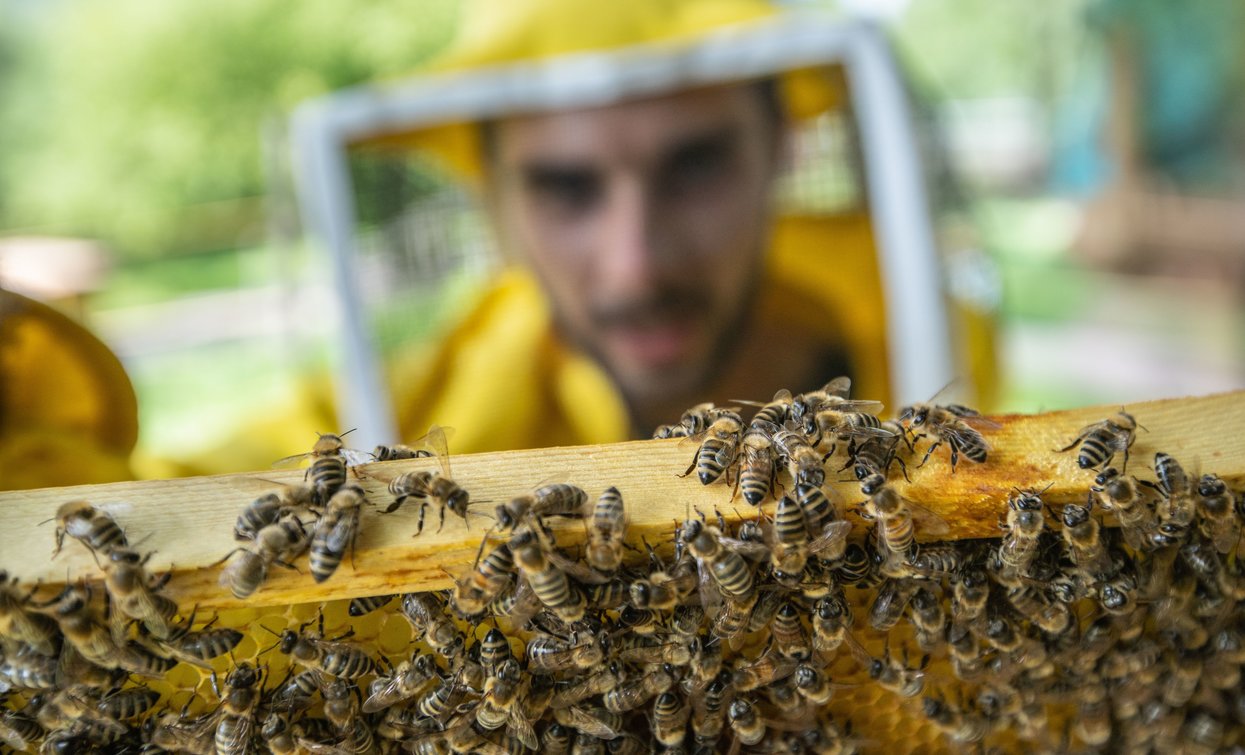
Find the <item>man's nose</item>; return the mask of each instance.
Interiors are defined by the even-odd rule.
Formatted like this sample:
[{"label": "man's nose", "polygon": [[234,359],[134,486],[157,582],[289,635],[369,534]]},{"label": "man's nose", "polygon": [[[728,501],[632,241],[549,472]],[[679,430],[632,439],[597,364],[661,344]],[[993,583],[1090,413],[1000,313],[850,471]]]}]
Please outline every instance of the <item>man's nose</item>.
[{"label": "man's nose", "polygon": [[604,234],[603,255],[600,270],[604,284],[619,297],[640,294],[650,291],[662,272],[662,259],[654,210],[649,195],[640,181],[627,180],[618,182],[610,199],[607,220],[603,227]]}]

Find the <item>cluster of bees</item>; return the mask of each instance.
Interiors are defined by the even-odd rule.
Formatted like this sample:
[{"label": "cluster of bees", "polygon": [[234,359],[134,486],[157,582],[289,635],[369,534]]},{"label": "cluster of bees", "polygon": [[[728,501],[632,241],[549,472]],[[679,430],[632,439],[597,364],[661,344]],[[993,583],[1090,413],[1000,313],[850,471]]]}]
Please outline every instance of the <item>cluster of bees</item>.
[{"label": "cluster of bees", "polygon": [[[1125,411],[1080,430],[1059,453],[1074,453],[1091,489],[1084,503],[1050,504],[1041,490],[1014,490],[998,538],[937,542],[946,522],[900,495],[891,482],[944,448],[951,463],[988,464],[990,421],[961,405],[916,404],[883,421],[878,403],[850,399],[845,378],[806,394],[779,393],[744,422],[738,408],[699,404],[656,435],[688,438],[688,475],[758,508],[733,526],[717,513],[692,512],[658,543],[628,539],[623,492],[613,487],[592,494],[570,483],[547,483],[480,514],[449,472],[444,432],[434,428],[422,448],[380,447],[376,459],[438,455],[440,470],[403,474],[390,481],[388,512],[410,500],[426,508],[493,519],[473,566],[447,591],[351,600],[352,618],[395,610],[411,628],[405,651],[385,654],[345,632],[327,637],[322,619],[279,631],[256,624],[272,641],[254,662],[232,659],[241,633],[182,618],[108,514],[79,501],[61,508],[56,536],[80,539],[102,564],[105,602],[97,607],[89,587],[72,585],[49,601],[6,581],[0,597],[0,694],[13,697],[0,722],[0,741],[15,749],[222,753],[427,753],[856,752],[895,734],[868,731],[835,705],[864,685],[875,686],[954,747],[1214,753],[1241,743],[1245,714],[1241,670],[1245,662],[1245,567],[1237,557],[1244,501],[1214,474],[1191,475],[1170,455],[1158,453],[1146,480],[1126,471],[1139,423]],[[243,545],[223,559],[222,584],[240,599],[256,592],[272,565],[288,566],[306,550],[314,579],[328,580],[353,547],[366,494],[349,480],[352,460],[340,436],[324,435],[311,453],[306,483],[261,497],[242,509],[234,531]],[[205,709],[175,708],[137,679],[159,677],[180,661],[203,668],[229,654],[223,681],[210,677],[219,702]],[[861,488],[858,513],[870,526],[855,536],[826,475],[851,475]],[[272,651],[288,656],[291,671],[276,679],[261,658]],[[582,547],[557,542],[567,522],[587,532]]]}]

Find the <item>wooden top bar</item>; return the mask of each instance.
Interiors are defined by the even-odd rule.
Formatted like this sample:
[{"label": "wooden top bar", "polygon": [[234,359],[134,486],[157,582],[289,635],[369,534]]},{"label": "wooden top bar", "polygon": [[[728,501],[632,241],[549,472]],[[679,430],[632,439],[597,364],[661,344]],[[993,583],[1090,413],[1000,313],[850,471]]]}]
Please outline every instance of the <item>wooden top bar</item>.
[{"label": "wooden top bar", "polygon": [[[301,558],[300,573],[274,566],[266,583],[247,601],[239,601],[217,584],[221,566],[212,564],[240,545],[231,535],[238,512],[255,497],[282,484],[302,481],[302,469],[0,493],[0,568],[28,583],[63,584],[66,579],[98,579],[100,571],[82,544],[67,538],[63,551],[52,559],[55,510],[66,501],[83,498],[111,513],[140,552],[156,551],[147,567],[154,571],[175,570],[166,592],[183,606],[226,607],[292,604],[406,591],[444,589],[472,563],[495,506],[546,481],[577,483],[593,498],[611,484],[621,490],[630,517],[628,541],[667,539],[693,509],[734,519],[756,514],[726,483],[702,486],[694,476],[679,478],[696,451],[693,442],[667,440],[452,456],[453,478],[471,493],[475,515],[465,522],[450,512],[438,533],[438,512],[429,507],[424,533],[414,538],[419,506],[411,502],[389,515],[378,514],[392,500],[386,490],[388,480],[406,471],[436,468],[436,459],[372,463],[355,468],[368,495],[352,567],[348,556],[331,579],[316,585]],[[938,539],[995,537],[1012,488],[1050,488],[1043,497],[1051,503],[1083,502],[1095,474],[1076,465],[1076,450],[1056,454],[1086,425],[1108,418],[1123,408],[1144,425],[1132,450],[1129,472],[1151,480],[1154,452],[1172,453],[1192,473],[1215,472],[1236,487],[1245,479],[1245,395],[1244,391],[1210,396],[1097,407],[1032,415],[993,415],[1002,427],[983,433],[992,448],[984,465],[962,460],[951,475],[946,449],[939,449],[924,467],[910,469],[911,483],[894,470],[891,481],[900,493],[945,519],[949,530]],[[835,458],[828,468],[829,484],[849,510],[862,500],[857,484],[835,470],[843,462]],[[582,523],[558,525],[559,542],[574,542],[583,538]],[[915,461],[924,455],[924,440]]]}]

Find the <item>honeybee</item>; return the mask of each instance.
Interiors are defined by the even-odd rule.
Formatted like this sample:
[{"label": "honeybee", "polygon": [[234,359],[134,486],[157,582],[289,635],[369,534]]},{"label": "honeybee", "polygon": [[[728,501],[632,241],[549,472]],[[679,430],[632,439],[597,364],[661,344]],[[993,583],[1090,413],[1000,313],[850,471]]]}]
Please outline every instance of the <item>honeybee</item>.
[{"label": "honeybee", "polygon": [[550,707],[556,710],[575,706],[587,698],[602,694],[611,689],[617,684],[622,672],[614,663],[609,667],[603,668],[586,675],[581,675],[567,685],[557,690],[552,699]]},{"label": "honeybee", "polygon": [[1196,502],[1198,516],[1198,528],[1202,536],[1214,543],[1215,549],[1221,554],[1230,553],[1236,546],[1240,539],[1241,531],[1240,521],[1237,517],[1236,510],[1238,503],[1234,495],[1217,475],[1207,474],[1198,479]]},{"label": "honeybee", "polygon": [[729,704],[727,716],[736,739],[741,744],[749,747],[758,744],[764,738],[767,728],[766,721],[760,716],[754,703],[746,698],[737,698]]},{"label": "honeybee", "polygon": [[496,522],[495,529],[504,532],[509,532],[531,517],[539,518],[545,516],[582,517],[587,495],[579,486],[561,483],[553,483],[538,487],[534,492],[517,497],[496,508]]},{"label": "honeybee", "polygon": [[664,691],[654,701],[652,716],[654,737],[661,746],[673,747],[682,745],[685,739],[687,725],[691,715],[691,708],[686,698],[670,691]]},{"label": "honeybee", "polygon": [[600,642],[597,638],[591,637],[569,641],[542,634],[533,638],[526,646],[526,653],[529,671],[548,674],[591,668],[601,663],[605,656]]},{"label": "honeybee", "polygon": [[362,487],[350,483],[339,488],[328,501],[322,514],[316,522],[311,539],[309,551],[309,563],[312,576],[317,583],[322,583],[334,574],[348,548],[353,559],[354,546],[358,534],[361,509],[365,501],[365,493]]},{"label": "honeybee", "polygon": [[[704,574],[708,573],[723,595],[738,601],[742,601],[755,597],[755,583],[752,571],[741,555],[721,545],[718,530],[706,526],[699,520],[691,519],[684,522],[680,531],[680,538],[695,559],[702,575],[702,603],[707,607],[716,603],[712,590],[703,590]],[[710,600],[704,601],[707,593]]]},{"label": "honeybee", "polygon": [[970,623],[977,621],[984,615],[990,592],[990,580],[985,571],[977,567],[972,567],[952,580],[953,595],[952,604],[952,615],[955,620]]},{"label": "honeybee", "polygon": [[[61,684],[60,660],[56,655],[48,656],[42,655],[29,645],[22,645],[16,650],[0,657],[0,689],[11,687],[23,688],[28,690],[45,691],[57,689]],[[77,656],[77,652],[66,649],[65,654]]]},{"label": "honeybee", "polygon": [[125,665],[124,652],[107,629],[96,617],[90,606],[90,592],[67,584],[59,597],[53,602],[55,606],[52,615],[60,629],[64,639],[88,662],[106,668],[117,668]]},{"label": "honeybee", "polygon": [[[951,471],[954,472],[960,456],[976,463],[985,463],[990,446],[977,428],[998,429],[999,424],[981,417],[974,411],[958,405],[941,406],[927,403],[918,403],[901,410],[900,421],[907,421],[905,428],[917,437],[933,436],[933,440],[919,466],[923,466],[937,448],[945,443],[950,450]],[[924,432],[917,434],[913,428],[925,428]]]},{"label": "honeybee", "polygon": [[17,643],[24,643],[40,654],[46,656],[54,656],[59,648],[59,640],[55,622],[44,615],[28,610],[34,590],[23,596],[18,594],[18,583],[15,577],[11,579],[5,571],[0,570],[0,638]]},{"label": "honeybee", "polygon": [[784,427],[753,423],[764,428],[769,432],[779,459],[786,467],[791,478],[798,484],[804,484],[819,488],[825,483],[824,457],[800,432]]},{"label": "honeybee", "polygon": [[1112,561],[1102,540],[1101,527],[1098,521],[1090,516],[1090,511],[1093,501],[1092,496],[1087,506],[1068,504],[1064,506],[1061,515],[1063,523],[1062,536],[1066,545],[1069,557],[1081,582],[1085,584],[1091,584],[1099,578],[1109,573],[1112,567]]},{"label": "honeybee", "polygon": [[353,617],[358,617],[366,615],[383,607],[391,602],[397,596],[393,594],[386,595],[364,596],[351,599],[348,608],[349,615]]},{"label": "honeybee", "polygon": [[[451,601],[455,611],[463,617],[480,615],[494,599],[498,597],[515,576],[517,568],[514,563],[513,554],[508,543],[502,543],[493,549],[482,559],[477,554],[477,561],[472,570],[456,581],[451,596]],[[485,545],[482,539],[481,548]]]},{"label": "honeybee", "polygon": [[255,710],[260,700],[264,673],[242,661],[227,675],[224,696],[217,692],[222,702],[218,712],[214,738],[216,750],[220,755],[240,755],[251,751],[254,726]]},{"label": "honeybee", "polygon": [[785,601],[779,608],[774,618],[770,623],[770,634],[773,648],[780,656],[797,661],[806,661],[812,656],[813,648],[799,611],[791,601]]},{"label": "honeybee", "polygon": [[1149,551],[1158,545],[1154,537],[1158,524],[1152,503],[1141,496],[1135,481],[1131,476],[1125,476],[1113,467],[1107,467],[1095,477],[1095,486],[1090,490],[1097,495],[1103,508],[1115,514],[1127,543],[1135,549]]},{"label": "honeybee", "polygon": [[773,544],[770,556],[775,578],[781,583],[798,579],[803,572],[810,557],[820,556],[830,560],[842,559],[851,525],[845,521],[830,522],[810,540],[810,530],[806,528],[804,513],[799,504],[788,496],[784,496],[779,502],[775,511],[773,530]]},{"label": "honeybee", "polygon": [[440,512],[438,532],[443,525],[446,508],[466,520],[470,499],[469,494],[452,479],[448,450],[448,441],[445,429],[434,425],[424,437],[426,444],[433,450],[441,471],[422,471],[405,473],[391,480],[388,485],[389,492],[394,496],[394,500],[383,512],[388,513],[395,511],[410,497],[420,502],[420,508],[416,536],[422,532],[426,510],[429,505],[435,504]]},{"label": "honeybee", "polygon": [[621,715],[607,711],[603,708],[584,708],[574,706],[565,708],[553,710],[555,719],[559,724],[582,734],[611,740],[619,737],[624,729],[624,720]]},{"label": "honeybee", "polygon": [[439,601],[430,594],[424,593],[407,593],[402,596],[402,614],[411,625],[417,637],[424,640],[433,650],[448,658],[455,658],[463,651],[465,644],[463,636],[453,621],[445,614]]},{"label": "honeybee", "polygon": [[801,394],[793,399],[788,410],[789,417],[797,422],[801,423],[824,407],[831,406],[841,406],[846,403],[863,405],[869,407],[876,405],[878,411],[882,406],[876,402],[848,402],[852,380],[844,375],[834,378],[817,390]]},{"label": "honeybee", "polygon": [[716,744],[726,724],[726,710],[732,690],[730,671],[723,670],[706,685],[702,694],[692,696],[692,712],[691,723],[694,740],[699,747],[711,748]]},{"label": "honeybee", "polygon": [[288,629],[281,631],[277,645],[281,653],[290,656],[292,661],[330,677],[353,680],[376,672],[376,663],[360,646],[338,640],[324,640],[322,632],[323,617],[321,617],[321,631],[315,634],[304,635],[302,631],[306,624],[297,631]]},{"label": "honeybee", "polygon": [[985,737],[990,728],[986,719],[974,711],[964,709],[954,706],[939,698],[926,696],[923,701],[923,710],[927,718],[933,722],[941,731],[955,742],[963,744],[979,742]]},{"label": "honeybee", "polygon": [[835,504],[821,487],[808,484],[797,484],[795,500],[799,505],[804,517],[804,522],[809,535],[816,537],[822,533],[834,522],[836,515],[836,508]]},{"label": "honeybee", "polygon": [[180,713],[168,712],[148,718],[149,743],[164,750],[189,753],[193,755],[216,755],[214,716],[208,715],[189,719],[184,708]]},{"label": "honeybee", "polygon": [[257,534],[255,540],[246,547],[240,547],[228,553],[217,564],[228,561],[220,576],[220,585],[229,587],[235,597],[241,599],[247,598],[257,590],[267,578],[268,568],[273,564],[294,568],[289,562],[307,549],[309,539],[300,519],[292,513],[287,513],[276,523],[264,527]]},{"label": "honeybee", "polygon": [[588,538],[585,556],[590,566],[604,573],[614,573],[622,563],[622,552],[626,530],[626,513],[621,495],[617,488],[611,486],[603,492],[594,506]]},{"label": "honeybee", "polygon": [[916,511],[921,511],[923,519],[921,529],[929,535],[945,534],[947,527],[945,520],[903,498],[888,485],[882,485],[866,500],[863,516],[875,520],[879,548],[883,551],[882,571],[889,576],[904,576],[908,573],[907,562],[913,554],[916,528],[914,517]]},{"label": "honeybee", "polygon": [[758,506],[769,496],[774,484],[776,472],[773,443],[769,433],[754,423],[748,426],[740,441],[741,459],[738,486],[745,501],[754,506]]},{"label": "honeybee", "polygon": [[849,442],[849,449],[855,449],[857,443],[872,439],[890,440],[893,432],[875,415],[883,406],[877,402],[846,402],[821,409],[811,416],[806,416],[803,429],[814,445],[824,447],[827,440],[844,441]]},{"label": "honeybee", "polygon": [[476,723],[485,730],[492,731],[504,726],[529,749],[535,749],[539,744],[532,722],[524,716],[518,701],[524,687],[524,677],[517,661],[511,657],[499,665],[485,682],[484,692],[479,704],[475,709]]},{"label": "honeybee", "polygon": [[849,543],[844,553],[842,561],[834,567],[834,574],[844,585],[855,585],[859,587],[870,587],[879,583],[883,577],[878,573],[869,550],[857,543]]},{"label": "honeybee", "polygon": [[801,697],[816,705],[824,705],[829,702],[832,697],[835,686],[821,669],[807,664],[801,664],[794,672],[794,685]]},{"label": "honeybee", "polygon": [[997,576],[1004,584],[1011,585],[1030,575],[1030,568],[1038,552],[1039,540],[1045,528],[1044,503],[1035,491],[1017,491],[1008,498],[1007,522],[1001,526],[1005,534],[997,553],[1002,572]]},{"label": "honeybee", "polygon": [[738,455],[743,431],[743,422],[736,411],[723,410],[703,432],[690,436],[701,441],[696,454],[683,476],[690,475],[694,468],[702,485],[708,485],[719,479],[734,463]]},{"label": "honeybee", "polygon": [[670,690],[675,682],[670,664],[663,664],[662,667],[632,679],[619,680],[617,684],[602,695],[602,701],[606,710],[615,713],[624,713],[640,707],[657,695]]},{"label": "honeybee", "polygon": [[977,635],[969,629],[968,624],[958,621],[953,621],[948,630],[947,643],[953,671],[956,677],[963,681],[974,681],[982,677],[985,670],[980,644]]},{"label": "honeybee", "polygon": [[763,653],[755,660],[744,662],[737,661],[731,679],[736,692],[749,692],[767,686],[790,676],[798,666],[798,662],[784,657],[775,651],[771,650]]},{"label": "honeybee", "polygon": [[1085,744],[1092,747],[1101,747],[1107,744],[1111,738],[1113,731],[1108,690],[1101,682],[1093,682],[1080,687],[1077,693],[1078,711],[1073,724],[1073,733]]},{"label": "honeybee", "polygon": [[762,403],[735,399],[734,403],[758,407],[757,411],[750,420],[750,425],[759,422],[766,422],[781,426],[790,418],[790,411],[794,401],[793,397],[790,391],[786,389],[779,389],[770,402]]},{"label": "honeybee", "polygon": [[735,411],[734,409],[715,407],[713,403],[701,403],[684,412],[679,422],[673,425],[663,425],[658,427],[651,436],[655,439],[662,439],[680,437],[692,437],[703,432],[725,414]]},{"label": "honeybee", "polygon": [[26,751],[44,736],[44,731],[37,721],[25,715],[9,710],[2,710],[0,714],[0,744],[4,744],[16,752]]},{"label": "honeybee", "polygon": [[317,440],[310,451],[285,457],[273,463],[273,467],[283,467],[295,465],[308,458],[315,459],[334,457],[340,457],[350,466],[356,466],[373,460],[373,456],[363,451],[346,447],[342,438],[355,430],[352,429],[338,434],[317,432]]},{"label": "honeybee", "polygon": [[814,649],[825,657],[836,651],[844,641],[854,642],[849,631],[853,618],[850,607],[841,592],[819,600],[814,607],[812,621]]},{"label": "honeybee", "polygon": [[368,696],[362,705],[362,712],[371,714],[399,704],[414,697],[421,692],[432,679],[436,677],[439,670],[432,656],[427,654],[416,654],[411,659],[403,661],[387,675],[377,677],[372,683]]},{"label": "honeybee", "polygon": [[885,648],[883,658],[873,658],[865,654],[860,657],[872,679],[885,689],[903,697],[914,697],[924,690],[925,670],[931,658],[928,654],[924,655],[916,668],[909,668],[907,649],[903,648],[902,663],[891,656],[889,646]]},{"label": "honeybee", "polygon": [[922,587],[917,590],[910,602],[912,609],[912,621],[918,646],[927,653],[935,651],[945,642],[948,622],[941,600],[930,590]]},{"label": "honeybee", "polygon": [[117,547],[112,550],[105,565],[105,586],[113,609],[114,623],[114,640],[120,644],[125,639],[125,618],[142,621],[148,633],[159,640],[167,639],[171,632],[171,621],[177,612],[176,602],[156,592],[171,578],[171,572],[155,579],[143,568],[147,559],[130,549]]},{"label": "honeybee", "polygon": [[193,613],[191,617],[183,626],[175,627],[167,639],[158,643],[159,648],[178,660],[205,668],[210,668],[208,661],[230,652],[241,640],[243,636],[241,632],[228,628],[211,628],[214,619],[198,631],[189,631],[194,622]]},{"label": "honeybee", "polygon": [[430,450],[401,444],[396,444],[392,446],[380,445],[376,446],[372,453],[372,457],[377,461],[405,460],[430,457],[434,454]]},{"label": "honeybee", "polygon": [[96,557],[107,556],[113,548],[129,546],[122,529],[108,513],[83,500],[75,500],[63,504],[59,507],[55,518],[58,524],[55,534],[56,546],[53,556],[59,553],[63,546],[64,535],[68,535],[82,542]]},{"label": "honeybee", "polygon": [[[237,519],[234,531],[235,539],[240,541],[253,540],[260,529],[276,522],[287,509],[287,505],[281,494],[276,492],[271,492],[255,499],[242,510]],[[310,491],[310,486],[300,486]]]},{"label": "honeybee", "polygon": [[1123,452],[1124,460],[1122,468],[1126,471],[1130,447],[1135,440],[1136,429],[1140,427],[1132,415],[1121,410],[1113,417],[1087,426],[1081,429],[1075,439],[1065,447],[1055,451],[1060,453],[1065,452],[1079,445],[1077,461],[1079,467],[1085,469],[1105,467],[1114,457],[1116,453]]},{"label": "honeybee", "polygon": [[572,622],[580,620],[585,613],[587,601],[581,589],[571,582],[563,568],[555,564],[534,530],[522,528],[512,536],[510,543],[516,564],[524,578],[542,604],[551,610],[563,621]]}]

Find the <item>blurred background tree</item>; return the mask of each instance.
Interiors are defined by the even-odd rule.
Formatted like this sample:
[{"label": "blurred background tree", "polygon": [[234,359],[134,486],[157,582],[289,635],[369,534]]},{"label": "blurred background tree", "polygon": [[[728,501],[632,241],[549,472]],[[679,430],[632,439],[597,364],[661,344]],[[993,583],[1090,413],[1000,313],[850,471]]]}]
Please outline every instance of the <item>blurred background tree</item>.
[{"label": "blurred background tree", "polygon": [[142,0],[30,2],[3,0],[0,42],[0,122],[4,127],[0,150],[0,226],[54,229],[58,232],[103,239],[125,259],[262,242],[264,181],[261,129],[268,119],[283,120],[290,108],[306,98],[352,84],[409,72],[448,39],[456,18],[456,0],[426,0],[417,4],[395,0],[326,1],[246,0],[165,3]]}]

